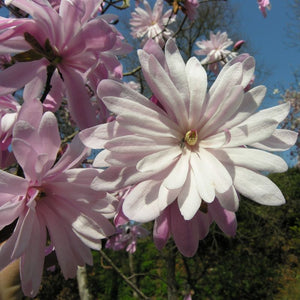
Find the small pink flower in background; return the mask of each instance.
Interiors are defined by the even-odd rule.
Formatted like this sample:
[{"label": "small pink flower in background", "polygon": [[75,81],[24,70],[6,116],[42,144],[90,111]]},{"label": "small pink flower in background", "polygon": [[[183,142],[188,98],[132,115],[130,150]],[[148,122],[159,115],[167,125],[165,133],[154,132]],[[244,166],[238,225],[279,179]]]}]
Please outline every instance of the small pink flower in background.
[{"label": "small pink flower in background", "polygon": [[171,18],[172,12],[171,8],[163,14],[163,0],[157,0],[152,11],[150,6],[148,2],[145,0],[143,2],[145,9],[143,9],[140,7],[136,7],[135,11],[131,15],[132,17],[130,21],[131,29],[131,35],[135,38],[142,38],[141,47],[145,44],[148,39],[154,39],[156,43],[163,47],[166,41],[173,33],[171,30],[165,27],[168,23],[168,25],[175,21],[175,15]]},{"label": "small pink flower in background", "polygon": [[194,20],[195,20],[198,14],[197,9],[199,7],[199,3],[198,0],[185,0],[184,3],[184,10],[189,19],[193,21]]},{"label": "small pink flower in background", "polygon": [[121,190],[115,195],[119,202],[117,212],[114,218],[114,223],[117,229],[115,234],[109,238],[106,244],[106,248],[112,249],[116,251],[126,248],[126,251],[133,253],[136,251],[136,243],[138,238],[142,238],[146,237],[149,233],[145,228],[143,228],[141,224],[131,221],[125,216],[122,209],[122,205],[126,197],[134,187],[129,187]]},{"label": "small pink flower in background", "polygon": [[[68,100],[69,109],[72,117],[80,128],[85,128],[97,124],[95,112],[89,100],[89,96],[85,84],[85,73],[89,71],[92,66],[97,63],[101,53],[114,55],[122,53],[128,53],[129,49],[113,26],[109,25],[110,17],[102,17],[94,18],[101,3],[97,0],[61,0],[58,13],[47,1],[14,0],[5,2],[10,3],[31,14],[32,18],[22,18],[16,19],[0,18],[0,54],[15,53],[14,60],[18,62],[0,73],[0,85],[2,89],[1,93],[11,93],[28,84],[33,91],[37,97],[44,89],[47,76],[47,68],[51,67],[55,69],[54,75],[63,82]],[[31,60],[23,60],[24,53],[29,54]],[[51,81],[52,89],[56,90],[56,85]]]},{"label": "small pink flower in background", "polygon": [[200,62],[204,65],[208,65],[208,70],[212,71],[216,76],[219,72],[221,67],[231,59],[237,55],[236,53],[226,49],[233,44],[232,40],[228,38],[226,31],[222,33],[220,31],[215,34],[212,32],[210,32],[210,40],[197,41],[196,44],[200,49],[194,51],[196,55],[206,55],[206,57]]},{"label": "small pink flower in background", "polygon": [[0,149],[2,150],[6,150],[11,143],[13,127],[15,123],[17,120],[18,114],[21,107],[20,105],[12,95],[7,95],[5,96],[0,96]]},{"label": "small pink flower in background", "polygon": [[142,91],[141,90],[141,85],[138,83],[134,81],[130,81],[128,82],[124,82],[124,84],[128,86],[132,89],[138,92]]},{"label": "small pink flower in background", "polygon": [[12,61],[11,63],[11,55],[7,54],[2,54],[4,55],[0,55],[0,70],[3,70],[11,65]]},{"label": "small pink flower in background", "polygon": [[48,234],[55,250],[58,261],[65,278],[76,276],[77,265],[92,264],[92,256],[89,248],[97,249],[101,248],[101,239],[113,234],[114,230],[112,224],[106,219],[113,217],[115,210],[115,202],[103,192],[99,191],[99,185],[94,183],[100,171],[91,168],[83,169],[75,167],[88,155],[89,151],[76,136],[56,163],[57,154],[60,148],[60,137],[55,116],[50,112],[42,113],[42,105],[37,99],[23,103],[18,119],[13,130],[12,149],[17,161],[22,168],[25,178],[19,177],[0,170],[0,230],[17,219],[17,223],[13,235],[0,247],[0,270],[16,259],[20,258],[20,272],[22,288],[25,295],[32,297],[37,294],[41,280]]},{"label": "small pink flower in background", "polygon": [[267,16],[266,9],[266,7],[269,11],[271,9],[271,5],[269,0],[257,0],[259,9],[262,13],[265,18]]},{"label": "small pink flower in background", "polygon": [[111,249],[115,251],[121,250],[126,248],[126,251],[130,253],[134,253],[136,251],[136,247],[137,239],[146,237],[149,233],[146,229],[141,226],[141,225],[134,222],[128,222],[128,223],[118,226],[115,234],[109,238],[107,242],[105,247]]},{"label": "small pink flower in background", "polygon": [[[102,188],[108,191],[114,191],[134,185],[124,200],[122,210],[128,219],[143,223],[160,218],[164,211],[173,210],[182,216],[182,220],[192,221],[202,207],[213,207],[216,199],[226,216],[226,211],[234,213],[239,207],[239,193],[258,203],[266,205],[282,205],[285,200],[279,188],[260,172],[283,172],[287,170],[287,164],[282,158],[266,151],[283,151],[289,149],[297,140],[297,133],[287,130],[276,129],[289,112],[289,104],[285,103],[268,109],[257,111],[266,93],[265,86],[259,86],[244,92],[254,74],[255,64],[253,57],[242,58],[237,57],[224,66],[211,88],[207,91],[207,75],[201,63],[194,57],[184,62],[174,40],[170,39],[165,45],[165,55],[157,44],[150,40],[144,49],[138,52],[143,73],[148,85],[163,109],[145,97],[122,84],[111,80],[103,80],[98,87],[98,93],[107,108],[117,116],[115,121],[83,130],[80,134],[82,141],[90,148],[104,148],[95,159],[94,167],[107,167],[99,176],[104,182]],[[213,219],[218,223],[215,213]]]}]

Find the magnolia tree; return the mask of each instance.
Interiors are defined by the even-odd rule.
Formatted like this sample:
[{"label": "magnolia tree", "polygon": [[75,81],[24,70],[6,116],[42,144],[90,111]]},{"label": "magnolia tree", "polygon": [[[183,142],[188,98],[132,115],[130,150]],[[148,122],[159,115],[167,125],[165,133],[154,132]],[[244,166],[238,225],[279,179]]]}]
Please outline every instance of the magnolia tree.
[{"label": "magnolia tree", "polygon": [[[19,272],[22,290],[25,295],[33,297],[38,293],[44,268],[54,256],[53,264],[58,263],[65,278],[75,277],[79,266],[93,263],[90,249],[101,250],[102,241],[106,239],[106,247],[117,250],[126,248],[130,253],[135,253],[137,240],[149,234],[140,224],[154,222],[153,241],[159,250],[163,249],[169,239],[173,239],[181,255],[191,257],[196,253],[199,241],[207,236],[211,224],[215,222],[226,235],[234,236],[237,228],[236,214],[241,194],[262,205],[282,205],[286,201],[278,187],[264,175],[268,172],[285,172],[288,167],[284,159],[270,152],[287,150],[295,144],[298,133],[277,127],[289,114],[290,106],[288,102],[263,110],[258,109],[266,94],[265,86],[254,86],[255,59],[246,53],[238,54],[243,41],[233,42],[224,31],[211,31],[208,38],[195,41],[194,56],[184,60],[177,46],[176,37],[197,22],[197,13],[216,4],[201,0],[171,1],[156,0],[153,7],[146,0],[135,2],[136,7],[129,21],[132,37],[139,41],[139,49],[133,49],[115,26],[119,17],[108,13],[113,6],[120,13],[130,5],[127,1],[72,0],[51,1],[41,0],[1,1],[4,10],[9,12],[9,17],[0,17],[0,110],[1,122],[0,225],[1,233],[8,232],[0,248],[0,269],[6,274],[13,270]],[[121,57],[137,50],[140,65],[131,74],[141,70],[151,95],[144,95],[138,83],[124,81]],[[264,16],[270,5],[269,1],[258,1],[258,6]],[[131,281],[124,278],[140,297],[146,297]],[[208,75],[213,75],[214,82],[208,82]],[[6,285],[1,292],[10,291]]]}]

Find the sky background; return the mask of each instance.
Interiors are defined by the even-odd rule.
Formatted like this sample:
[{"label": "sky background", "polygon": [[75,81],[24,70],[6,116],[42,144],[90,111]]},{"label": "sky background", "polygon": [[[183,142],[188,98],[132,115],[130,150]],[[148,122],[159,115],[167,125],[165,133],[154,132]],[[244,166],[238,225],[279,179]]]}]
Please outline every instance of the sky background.
[{"label": "sky background", "polygon": [[[255,56],[259,61],[263,62],[270,74],[263,79],[263,84],[266,85],[270,94],[276,88],[287,87],[294,82],[294,71],[300,68],[300,57],[299,48],[288,46],[289,39],[286,37],[288,29],[292,22],[289,16],[293,16],[290,4],[294,1],[288,0],[270,0],[271,4],[271,10],[267,10],[267,16],[265,19],[258,9],[257,0],[229,0],[233,5],[237,5],[240,18],[241,32],[245,34],[245,40],[250,42],[256,52]],[[265,105],[271,104],[271,100],[269,96]],[[298,23],[298,29],[300,27]],[[298,46],[300,43],[298,40]]]}]

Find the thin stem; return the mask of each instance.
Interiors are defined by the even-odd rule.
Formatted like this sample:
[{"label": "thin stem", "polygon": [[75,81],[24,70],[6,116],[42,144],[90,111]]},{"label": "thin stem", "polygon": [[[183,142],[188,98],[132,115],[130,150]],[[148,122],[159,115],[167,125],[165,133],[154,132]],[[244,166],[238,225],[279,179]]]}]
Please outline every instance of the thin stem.
[{"label": "thin stem", "polygon": [[106,254],[103,250],[100,249],[99,251],[102,256],[113,268],[118,274],[139,296],[143,299],[150,300],[146,295],[133,284],[122,272],[113,262]]}]

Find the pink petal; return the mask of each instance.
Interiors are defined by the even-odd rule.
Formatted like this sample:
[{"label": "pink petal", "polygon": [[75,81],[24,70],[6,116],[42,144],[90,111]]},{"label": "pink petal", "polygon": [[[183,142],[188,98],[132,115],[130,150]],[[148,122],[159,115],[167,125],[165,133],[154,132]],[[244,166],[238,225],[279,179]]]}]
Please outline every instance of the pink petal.
[{"label": "pink petal", "polygon": [[237,227],[237,219],[236,221],[235,213],[228,211],[221,207],[220,203],[216,199],[215,201],[208,205],[208,211],[214,220],[218,225],[222,231],[228,235],[233,236],[235,235]]},{"label": "pink petal", "polygon": [[166,244],[167,240],[169,239],[170,233],[170,226],[169,222],[170,218],[169,213],[170,212],[169,208],[166,208],[161,214],[159,217],[155,219],[155,221],[153,231],[153,236],[154,242],[157,248],[161,251]]},{"label": "pink petal", "polygon": [[66,87],[66,92],[68,96],[68,104],[71,115],[74,120],[81,129],[91,127],[97,124],[95,111],[90,101],[82,76],[78,73],[70,68],[61,68],[60,70],[63,76]]},{"label": "pink petal", "polygon": [[12,93],[20,89],[25,86],[25,84],[29,82],[45,67],[46,59],[39,60],[30,62],[21,62],[17,63],[6,69],[0,72],[0,95],[4,95]]}]

